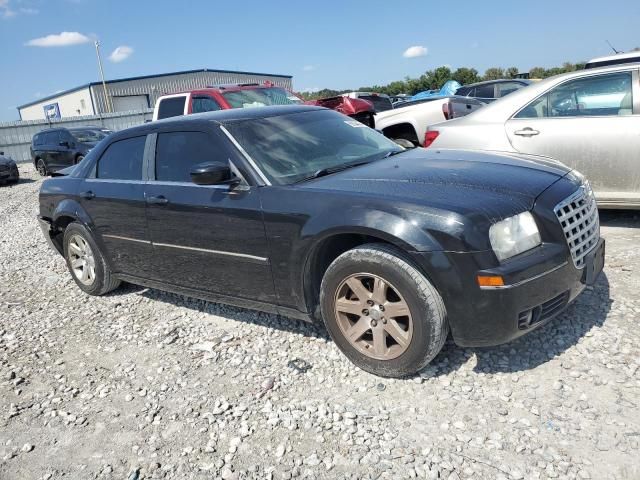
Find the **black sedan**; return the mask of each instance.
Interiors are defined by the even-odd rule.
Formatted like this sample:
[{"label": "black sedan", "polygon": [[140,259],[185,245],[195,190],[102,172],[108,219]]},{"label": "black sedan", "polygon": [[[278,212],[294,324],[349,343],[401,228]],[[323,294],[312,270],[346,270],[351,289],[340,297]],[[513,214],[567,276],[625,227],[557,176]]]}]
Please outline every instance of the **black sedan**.
[{"label": "black sedan", "polygon": [[4,155],[4,152],[0,152],[0,184],[15,183],[19,182],[19,171],[16,162],[12,159]]},{"label": "black sedan", "polygon": [[597,207],[587,181],[555,161],[466,151],[404,150],[377,132],[339,113],[307,105],[229,110],[158,121],[115,133],[96,146],[68,176],[46,179],[40,191],[40,221],[47,240],[65,259],[77,286],[88,294],[103,295],[123,281],[307,320],[323,321],[338,347],[359,367],[382,376],[402,376],[417,372],[437,355],[450,331],[459,345],[480,346],[507,342],[538,327],[559,313],[596,279],[604,264],[604,242],[600,237]]}]

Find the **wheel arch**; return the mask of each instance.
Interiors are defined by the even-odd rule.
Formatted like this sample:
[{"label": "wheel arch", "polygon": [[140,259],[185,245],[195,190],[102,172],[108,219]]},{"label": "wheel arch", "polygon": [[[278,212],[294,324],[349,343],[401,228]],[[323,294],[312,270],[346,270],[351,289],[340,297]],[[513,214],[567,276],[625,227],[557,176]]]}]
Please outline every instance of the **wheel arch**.
[{"label": "wheel arch", "polygon": [[392,125],[382,128],[382,131],[385,136],[392,139],[399,138],[404,138],[411,141],[417,142],[417,144],[420,144],[420,140],[418,137],[417,129],[412,123],[408,122],[403,122],[396,124]]},{"label": "wheel arch", "polygon": [[60,254],[63,254],[63,249],[62,240],[66,229],[69,224],[73,222],[79,222],[88,230],[96,241],[97,240],[91,227],[91,222],[90,218],[86,212],[78,202],[72,199],[65,199],[59,203],[53,212],[51,218],[51,238],[56,248]]},{"label": "wheel arch", "polygon": [[[410,258],[410,252],[417,251],[440,250],[440,245],[425,232],[419,230],[414,227],[405,229],[398,226],[408,223],[401,219],[395,219],[396,228],[388,230],[364,225],[328,229],[317,235],[315,241],[308,250],[303,263],[303,272],[302,279],[303,293],[307,310],[316,319],[320,318],[318,313],[320,286],[323,276],[330,264],[339,256],[345,252],[358,246],[370,243],[382,243],[396,247]],[[420,265],[415,265],[426,277],[428,273],[423,271]],[[395,236],[396,232],[401,234]]]}]

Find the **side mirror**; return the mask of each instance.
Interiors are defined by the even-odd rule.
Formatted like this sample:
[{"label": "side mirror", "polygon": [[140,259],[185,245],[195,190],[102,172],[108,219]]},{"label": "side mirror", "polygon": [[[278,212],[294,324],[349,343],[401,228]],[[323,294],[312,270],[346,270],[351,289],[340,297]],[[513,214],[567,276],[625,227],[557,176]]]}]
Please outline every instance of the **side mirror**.
[{"label": "side mirror", "polygon": [[403,147],[408,149],[412,149],[416,147],[414,143],[409,140],[401,138],[397,138],[392,140],[399,145]]},{"label": "side mirror", "polygon": [[221,162],[212,161],[196,165],[191,169],[190,174],[192,182],[199,185],[210,185],[231,184],[231,171],[229,165]]}]

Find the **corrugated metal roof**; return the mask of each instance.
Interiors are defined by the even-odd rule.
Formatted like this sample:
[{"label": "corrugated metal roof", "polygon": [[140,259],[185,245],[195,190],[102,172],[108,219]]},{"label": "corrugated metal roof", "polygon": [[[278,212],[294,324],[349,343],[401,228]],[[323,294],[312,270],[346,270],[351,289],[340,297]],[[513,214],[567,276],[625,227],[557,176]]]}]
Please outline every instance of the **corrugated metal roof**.
[{"label": "corrugated metal roof", "polygon": [[[290,75],[263,73],[239,71],[228,70],[210,69],[204,68],[206,69],[200,69],[172,72],[152,75],[148,75],[108,80],[106,81],[107,85],[120,82],[158,78],[176,75],[197,73],[210,72],[228,74],[254,75],[278,77],[289,79],[293,77]],[[92,82],[66,90],[44,97],[38,99],[34,101],[20,105],[16,107],[19,110],[23,108],[38,104],[43,102],[49,100],[87,88],[94,86],[102,85],[102,82]]]}]

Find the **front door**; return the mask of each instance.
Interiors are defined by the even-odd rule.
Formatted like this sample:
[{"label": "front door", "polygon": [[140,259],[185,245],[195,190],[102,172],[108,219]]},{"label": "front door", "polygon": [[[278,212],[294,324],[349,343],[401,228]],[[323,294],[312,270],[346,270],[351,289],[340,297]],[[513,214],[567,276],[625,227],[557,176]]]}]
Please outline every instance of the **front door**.
[{"label": "front door", "polygon": [[146,136],[139,136],[113,142],[105,151],[98,160],[93,178],[86,178],[79,187],[80,203],[91,219],[90,227],[111,265],[114,272],[145,278],[150,277],[153,258],[152,248],[147,227],[143,174],[143,159]]},{"label": "front door", "polygon": [[586,76],[562,83],[532,102],[506,123],[506,132],[514,148],[519,152],[549,156],[584,174],[590,181],[599,199],[610,201],[628,201],[634,198],[640,200],[640,111],[634,108],[634,96],[640,94],[637,72],[624,71],[620,72]]},{"label": "front door", "polygon": [[274,289],[269,261],[268,248],[261,211],[258,186],[230,190],[227,185],[200,186],[190,182],[190,170],[193,165],[214,160],[228,161],[228,157],[211,133],[200,131],[166,131],[157,134],[155,162],[150,172],[151,179],[146,190],[148,220],[155,258],[156,276],[169,284],[231,297],[274,303]]}]

